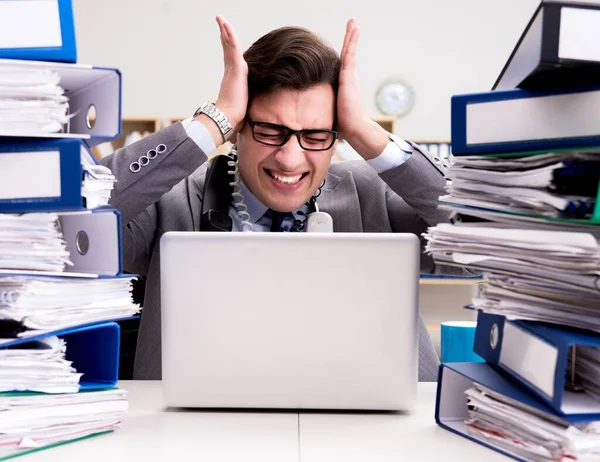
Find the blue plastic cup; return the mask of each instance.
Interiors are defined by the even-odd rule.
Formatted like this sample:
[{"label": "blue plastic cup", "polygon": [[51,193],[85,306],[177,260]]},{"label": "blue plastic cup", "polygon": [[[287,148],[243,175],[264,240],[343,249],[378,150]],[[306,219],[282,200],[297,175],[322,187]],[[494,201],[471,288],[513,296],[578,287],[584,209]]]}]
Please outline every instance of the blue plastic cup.
[{"label": "blue plastic cup", "polygon": [[476,321],[451,321],[441,323],[441,363],[460,362],[485,362],[482,358],[475,354],[473,350],[476,326]]}]

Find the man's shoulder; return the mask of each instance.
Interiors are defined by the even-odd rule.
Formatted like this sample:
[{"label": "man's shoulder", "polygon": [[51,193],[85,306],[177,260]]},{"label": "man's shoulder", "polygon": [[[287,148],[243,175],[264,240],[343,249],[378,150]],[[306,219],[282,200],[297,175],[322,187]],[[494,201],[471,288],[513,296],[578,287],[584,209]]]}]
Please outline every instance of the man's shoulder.
[{"label": "man's shoulder", "polygon": [[182,197],[189,197],[187,196],[198,194],[202,197],[203,190],[207,169],[210,163],[210,160],[203,164],[191,174],[187,177],[183,179],[178,183],[169,191],[162,196],[159,202],[163,203],[169,203],[174,200],[176,201],[180,201]]},{"label": "man's shoulder", "polygon": [[361,183],[366,182],[371,183],[378,181],[382,181],[376,171],[364,160],[348,160],[344,161],[334,162],[329,167],[328,175],[333,179],[338,181],[348,175],[351,174],[356,183]]}]

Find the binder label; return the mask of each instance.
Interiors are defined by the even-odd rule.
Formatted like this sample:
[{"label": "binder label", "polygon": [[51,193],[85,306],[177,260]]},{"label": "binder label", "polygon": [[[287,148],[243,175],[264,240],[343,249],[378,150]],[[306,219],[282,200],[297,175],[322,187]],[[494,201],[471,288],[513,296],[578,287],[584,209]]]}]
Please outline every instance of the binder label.
[{"label": "binder label", "polygon": [[561,10],[560,29],[560,37],[558,55],[560,59],[572,59],[588,61],[600,61],[600,43],[597,32],[600,28],[600,11],[589,9],[563,7]]},{"label": "binder label", "polygon": [[535,387],[551,399],[554,395],[554,382],[558,356],[558,349],[509,322],[506,322],[504,326],[502,346],[499,361],[501,365],[510,370]]},{"label": "binder label", "polygon": [[62,47],[62,40],[58,0],[2,0],[0,4],[0,49],[27,48],[39,48]]},{"label": "binder label", "polygon": [[61,176],[60,151],[37,151],[33,152],[0,153],[0,200],[47,198],[61,197]]}]

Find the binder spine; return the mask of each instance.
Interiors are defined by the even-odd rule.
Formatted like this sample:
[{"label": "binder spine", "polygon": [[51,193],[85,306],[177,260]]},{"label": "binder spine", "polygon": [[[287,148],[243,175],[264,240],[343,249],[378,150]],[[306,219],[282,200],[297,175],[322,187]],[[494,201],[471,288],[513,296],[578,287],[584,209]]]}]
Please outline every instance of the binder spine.
[{"label": "binder spine", "polygon": [[[0,199],[0,213],[17,213],[53,211],[79,210],[83,208],[82,190],[83,172],[81,161],[81,142],[75,139],[50,141],[45,140],[35,141],[17,138],[8,142],[0,139],[0,161],[3,153],[17,154],[27,156],[27,152],[59,151],[60,196],[54,197],[23,197],[4,199]],[[23,175],[23,171],[14,171],[15,175]],[[37,165],[33,164],[30,168],[35,169]]]},{"label": "binder spine", "polygon": [[63,329],[28,338],[21,338],[8,342],[3,343],[1,347],[15,346],[42,339],[53,335],[63,338],[66,342],[66,359],[73,362],[73,367],[79,372],[84,374],[80,381],[80,390],[95,390],[116,386],[118,379],[120,344],[120,327],[118,323],[102,321],[95,323],[67,329]]},{"label": "binder spine", "polygon": [[[507,321],[501,316],[479,312],[478,318],[474,351],[495,368],[505,371],[523,386],[529,389],[544,400],[553,404],[559,410],[564,388],[564,378],[567,361],[567,349],[529,330],[526,323]],[[544,362],[539,361],[540,356],[544,358]]]}]

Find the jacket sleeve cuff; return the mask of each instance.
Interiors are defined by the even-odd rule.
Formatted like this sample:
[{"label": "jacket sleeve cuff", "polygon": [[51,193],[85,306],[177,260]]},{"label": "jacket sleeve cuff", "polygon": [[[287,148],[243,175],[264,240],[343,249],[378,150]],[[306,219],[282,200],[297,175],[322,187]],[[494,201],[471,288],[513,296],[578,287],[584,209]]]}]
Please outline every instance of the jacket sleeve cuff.
[{"label": "jacket sleeve cuff", "polygon": [[402,139],[393,135],[390,135],[390,141],[382,153],[376,157],[367,161],[368,164],[379,174],[383,173],[399,166],[410,159],[413,149],[411,145]]},{"label": "jacket sleeve cuff", "polygon": [[193,116],[191,116],[181,122],[187,134],[197,145],[202,151],[208,155],[213,152],[216,148],[214,141],[209,131],[199,122],[194,120]]}]

